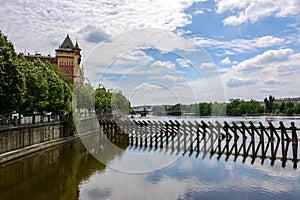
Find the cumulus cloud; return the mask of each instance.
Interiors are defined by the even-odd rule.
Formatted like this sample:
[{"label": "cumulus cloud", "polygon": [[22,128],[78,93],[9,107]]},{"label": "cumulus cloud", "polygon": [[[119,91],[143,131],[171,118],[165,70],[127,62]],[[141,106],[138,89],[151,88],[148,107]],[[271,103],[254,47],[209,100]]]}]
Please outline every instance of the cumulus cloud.
[{"label": "cumulus cloud", "polygon": [[286,48],[287,49],[269,50],[243,61],[231,68],[225,73],[221,75],[222,79],[226,84],[227,88],[227,96],[243,98],[247,99],[250,93],[252,98],[261,99],[267,95],[271,94],[274,96],[278,96],[283,97],[288,95],[291,96],[297,96],[299,95],[295,89],[300,85],[300,80],[298,77],[300,73],[299,62],[300,64],[300,53],[295,53],[292,49]]},{"label": "cumulus cloud", "polygon": [[145,83],[141,85],[140,84],[139,89],[152,90],[163,89],[163,87],[159,85],[155,84],[147,83]]},{"label": "cumulus cloud", "polygon": [[256,40],[255,42],[257,47],[264,48],[262,47],[267,47],[283,43],[286,40],[282,38],[279,38],[267,35],[268,36],[260,37],[262,38],[258,38],[254,39]]},{"label": "cumulus cloud", "polygon": [[153,63],[152,64],[150,67],[153,69],[164,70],[170,70],[174,68],[175,64],[172,63],[168,61],[165,62],[161,61],[157,60],[159,61],[156,61]]},{"label": "cumulus cloud", "polygon": [[[78,38],[79,43],[81,48],[85,50],[83,53],[94,47],[95,43],[100,42],[110,36],[114,36],[121,33],[132,30],[146,28],[158,28],[173,31],[180,27],[183,27],[191,23],[191,16],[184,11],[194,3],[204,1],[202,0],[184,0],[180,1],[164,0],[115,1],[95,1],[83,0],[79,2],[74,2],[67,0],[50,0],[42,3],[35,1],[1,1],[0,13],[1,15],[0,21],[1,29],[16,45],[17,51],[24,51],[25,48],[39,51],[47,54],[59,45],[62,41],[67,33],[73,38]],[[16,26],[18,31],[14,30]]]},{"label": "cumulus cloud", "polygon": [[257,48],[264,48],[277,46],[283,44],[284,44],[285,40],[284,38],[280,38],[268,35],[264,35],[266,36],[251,38],[253,39],[236,39],[224,41],[220,40],[204,38],[198,37],[200,38],[196,38],[198,44],[199,44],[204,47],[208,46],[209,47],[213,46],[217,48],[223,49],[224,53],[224,54],[228,55],[239,54],[246,52],[253,51],[257,50]]},{"label": "cumulus cloud", "polygon": [[180,58],[176,59],[176,60],[180,66],[185,67],[189,67],[191,61],[189,60],[184,59]]},{"label": "cumulus cloud", "polygon": [[240,71],[246,71],[251,72],[249,71],[259,70],[267,67],[272,63],[278,63],[283,62],[288,60],[293,51],[292,49],[286,48],[288,49],[270,50],[269,50],[265,52],[250,59],[244,61],[240,63],[236,66],[234,68]]},{"label": "cumulus cloud", "polygon": [[101,28],[96,25],[88,25],[86,26],[81,28],[78,32],[79,35],[82,35],[87,42],[96,43],[98,44],[99,43],[109,38],[109,35],[102,30]]},{"label": "cumulus cloud", "polygon": [[213,63],[202,63],[199,67],[199,69],[210,69],[215,68],[215,64]]},{"label": "cumulus cloud", "polygon": [[228,82],[227,81],[227,85],[229,88],[238,87],[249,85],[250,85],[254,84],[254,80],[250,80],[238,78],[230,78]]},{"label": "cumulus cloud", "polygon": [[217,7],[217,13],[222,13],[229,12],[234,14],[227,17],[223,20],[224,25],[239,25],[246,22],[250,22],[254,23],[263,17],[267,17],[273,15],[277,17],[286,17],[289,15],[293,15],[297,16],[300,11],[300,2],[297,0],[288,0],[290,1],[283,0],[279,0],[275,1],[271,0],[258,0],[254,1],[250,0],[215,0]]},{"label": "cumulus cloud", "polygon": [[113,65],[117,66],[120,65],[126,65],[126,66],[131,68],[141,66],[147,64],[152,61],[153,61],[153,58],[145,53],[144,51],[138,49],[133,51],[122,55],[122,54],[113,61]]},{"label": "cumulus cloud", "polygon": [[180,81],[184,80],[184,78],[180,76],[168,75],[169,74],[165,75],[162,77],[162,80],[173,81]]},{"label": "cumulus cloud", "polygon": [[232,63],[229,57],[227,57],[221,61],[221,64],[226,65],[231,64]]}]

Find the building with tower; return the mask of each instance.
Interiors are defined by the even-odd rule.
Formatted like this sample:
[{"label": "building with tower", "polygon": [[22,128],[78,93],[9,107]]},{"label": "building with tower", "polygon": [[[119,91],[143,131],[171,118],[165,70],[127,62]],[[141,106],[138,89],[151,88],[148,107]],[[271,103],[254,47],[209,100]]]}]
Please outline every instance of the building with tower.
[{"label": "building with tower", "polygon": [[83,70],[80,66],[81,60],[81,53],[80,55],[81,48],[80,50],[77,40],[75,44],[75,46],[73,43],[70,38],[68,34],[64,40],[60,46],[59,44],[59,48],[55,50],[56,54],[56,61],[58,66],[60,67],[61,71],[68,75],[72,84],[76,82],[83,82],[82,77],[83,79]]},{"label": "building with tower", "polygon": [[70,82],[73,84],[76,82],[84,83],[84,71],[82,66],[80,66],[81,62],[81,53],[80,55],[81,48],[80,50],[77,40],[75,44],[75,46],[73,43],[68,34],[64,40],[55,51],[56,54],[54,58],[49,55],[47,56],[43,56],[40,54],[31,55],[29,54],[23,56],[29,61],[32,61],[38,59],[42,61],[43,62],[47,61],[53,64],[54,64],[58,65],[60,69],[65,75],[69,77]]}]

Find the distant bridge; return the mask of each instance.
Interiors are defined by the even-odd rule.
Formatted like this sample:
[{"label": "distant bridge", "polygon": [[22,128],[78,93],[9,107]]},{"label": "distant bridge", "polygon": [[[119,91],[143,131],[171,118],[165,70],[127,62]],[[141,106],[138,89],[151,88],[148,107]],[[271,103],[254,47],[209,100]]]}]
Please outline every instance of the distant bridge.
[{"label": "distant bridge", "polygon": [[152,106],[136,106],[131,108],[133,108],[133,109],[136,113],[142,115],[140,116],[145,116],[149,114],[152,110]]},{"label": "distant bridge", "polygon": [[133,108],[133,109],[136,113],[142,115],[140,116],[145,116],[152,113],[155,114],[157,114],[161,116],[165,116],[170,115],[176,116],[187,115],[185,116],[192,115],[196,115],[196,113],[191,113],[186,111],[180,110],[169,110],[171,111],[166,110],[162,110],[154,111],[152,110],[152,106],[136,106],[131,108]]}]

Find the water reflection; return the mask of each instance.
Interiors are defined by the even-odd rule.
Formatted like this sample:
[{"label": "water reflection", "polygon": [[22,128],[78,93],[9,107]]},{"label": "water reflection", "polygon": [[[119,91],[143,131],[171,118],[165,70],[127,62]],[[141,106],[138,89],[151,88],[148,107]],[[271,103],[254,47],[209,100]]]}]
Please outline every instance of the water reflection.
[{"label": "water reflection", "polygon": [[[81,184],[80,199],[271,199],[284,197],[286,199],[298,199],[300,194],[298,188],[300,185],[299,174],[294,170],[288,172],[280,167],[273,167],[273,168],[261,166],[257,168],[251,165],[222,161],[215,163],[215,160],[206,159],[200,160],[195,158],[181,157],[178,161],[171,166],[148,174],[130,174],[117,172],[109,168],[106,169],[104,173],[100,174],[94,173],[89,180]],[[104,188],[111,192],[109,197],[101,198],[95,198],[89,194],[89,191],[100,191]],[[285,173],[291,174],[285,177]],[[278,174],[274,176],[275,170]]]},{"label": "water reflection", "polygon": [[5,163],[0,165],[0,175],[1,179],[0,186],[0,200],[10,199],[67,199],[65,200],[74,199],[78,199],[79,193],[78,186],[81,181],[90,177],[93,173],[97,171],[97,173],[102,172],[105,168],[105,166],[93,158],[82,145],[80,141],[77,141],[68,145],[45,150],[35,154],[26,157],[16,161]]}]

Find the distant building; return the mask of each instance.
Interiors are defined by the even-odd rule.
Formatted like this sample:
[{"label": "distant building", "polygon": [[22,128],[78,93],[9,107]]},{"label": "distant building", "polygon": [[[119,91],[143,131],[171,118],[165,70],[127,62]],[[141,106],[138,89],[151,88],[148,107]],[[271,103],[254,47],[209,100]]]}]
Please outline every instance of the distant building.
[{"label": "distant building", "polygon": [[297,98],[283,98],[275,99],[275,103],[279,103],[286,102],[284,103],[289,102],[296,103],[300,103],[300,97],[295,97]]},{"label": "distant building", "polygon": [[55,57],[51,57],[50,55],[46,56],[44,56],[40,54],[36,53],[37,54],[31,54],[27,53],[29,54],[23,56],[29,61],[33,61],[38,59],[42,62],[46,62],[46,61],[52,64],[57,64],[56,59]]},{"label": "distant building", "polygon": [[83,83],[84,81],[84,72],[83,67],[80,67],[81,59],[80,49],[77,40],[75,44],[75,46],[73,43],[68,34],[64,40],[55,51],[56,53],[55,57],[51,57],[50,55],[46,56],[39,54],[32,55],[28,54],[23,56],[29,61],[33,61],[37,59],[42,60],[40,61],[44,62],[48,61],[50,63],[58,65],[61,71],[66,74],[69,78],[71,83],[74,84],[75,82],[79,82]]}]

